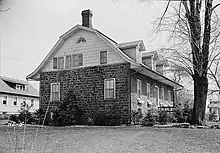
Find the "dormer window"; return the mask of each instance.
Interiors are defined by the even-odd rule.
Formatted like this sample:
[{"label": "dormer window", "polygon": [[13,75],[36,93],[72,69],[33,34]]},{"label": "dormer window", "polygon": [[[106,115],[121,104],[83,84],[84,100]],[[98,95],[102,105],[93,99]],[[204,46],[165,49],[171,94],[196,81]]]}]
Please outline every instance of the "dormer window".
[{"label": "dormer window", "polygon": [[16,85],[16,90],[26,91],[25,90],[25,85],[17,84]]}]

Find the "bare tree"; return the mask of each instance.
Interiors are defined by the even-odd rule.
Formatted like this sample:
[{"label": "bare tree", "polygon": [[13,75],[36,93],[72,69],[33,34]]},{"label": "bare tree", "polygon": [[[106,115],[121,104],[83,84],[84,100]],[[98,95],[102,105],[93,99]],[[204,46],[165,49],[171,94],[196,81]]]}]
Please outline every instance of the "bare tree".
[{"label": "bare tree", "polygon": [[[174,0],[167,0],[167,4],[162,15],[157,22],[156,32],[164,31],[170,33],[170,40],[174,40],[172,47],[167,50],[171,56],[170,61],[175,65],[185,71],[188,75],[192,77],[194,84],[194,100],[193,111],[192,124],[203,125],[204,121],[208,88],[208,78],[209,72],[213,67],[214,61],[218,60],[220,53],[216,52],[217,47],[218,49],[219,35],[220,35],[218,17],[215,12],[220,4],[218,0],[180,0],[177,3],[177,0],[173,3]],[[148,2],[151,0],[139,0],[139,2]]]},{"label": "bare tree", "polygon": [[3,4],[4,4],[4,0],[0,0],[0,12],[4,12],[8,10],[10,9],[8,8],[2,8]]}]

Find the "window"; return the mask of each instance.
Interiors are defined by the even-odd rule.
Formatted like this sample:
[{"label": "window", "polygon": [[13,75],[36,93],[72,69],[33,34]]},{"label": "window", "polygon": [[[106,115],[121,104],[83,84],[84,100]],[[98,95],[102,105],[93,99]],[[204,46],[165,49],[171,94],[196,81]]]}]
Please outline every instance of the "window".
[{"label": "window", "polygon": [[106,64],[107,62],[107,51],[101,51],[100,54],[100,64]]},{"label": "window", "polygon": [[3,104],[6,105],[7,103],[7,96],[3,96]]},{"label": "window", "polygon": [[64,57],[58,57],[58,69],[64,69]]},{"label": "window", "polygon": [[14,97],[14,106],[18,105],[17,104],[17,97]]},{"label": "window", "polygon": [[109,79],[105,79],[104,82],[104,99],[111,99],[115,98],[115,78],[111,78]]},{"label": "window", "polygon": [[168,90],[168,101],[171,101],[171,92],[172,91]]},{"label": "window", "polygon": [[66,60],[65,67],[67,69],[71,68],[71,55],[67,55],[69,56],[66,56]]},{"label": "window", "polygon": [[53,58],[53,69],[57,69],[57,58]]},{"label": "window", "polygon": [[31,99],[31,107],[35,106],[34,105],[34,99]]},{"label": "window", "polygon": [[150,98],[150,85],[151,84],[147,83],[147,95],[148,101]]},{"label": "window", "polygon": [[161,98],[163,102],[164,100],[164,88],[161,88]]},{"label": "window", "polygon": [[156,103],[156,105],[159,106],[159,89],[156,85],[154,89],[155,95],[154,93],[155,98],[154,96]]},{"label": "window", "polygon": [[16,84],[16,88],[17,90],[21,90],[25,91],[25,85]]},{"label": "window", "polygon": [[137,94],[139,98],[141,96],[142,88],[142,84],[141,80],[137,79]]},{"label": "window", "polygon": [[51,86],[51,100],[54,101],[59,101],[60,99],[60,84],[58,83],[52,83]]},{"label": "window", "polygon": [[83,64],[83,54],[77,54],[73,55],[73,67],[82,66]]},{"label": "window", "polygon": [[21,107],[26,108],[26,100],[27,99],[23,98],[23,102],[21,103]]}]

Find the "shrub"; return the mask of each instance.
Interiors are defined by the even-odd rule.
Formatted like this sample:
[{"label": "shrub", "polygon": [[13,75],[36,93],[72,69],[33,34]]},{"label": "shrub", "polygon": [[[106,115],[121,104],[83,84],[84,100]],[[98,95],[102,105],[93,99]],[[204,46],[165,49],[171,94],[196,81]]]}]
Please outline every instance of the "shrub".
[{"label": "shrub", "polygon": [[136,124],[140,124],[141,123],[141,119],[143,116],[143,115],[140,109],[138,111],[136,110],[132,110],[131,115],[131,119],[134,125],[135,124],[136,126]]},{"label": "shrub", "polygon": [[217,115],[215,112],[210,112],[212,113],[209,113],[208,117],[209,121],[216,121]]},{"label": "shrub", "polygon": [[34,120],[34,124],[41,125],[53,125],[53,121],[51,117],[51,113],[52,113],[54,112],[50,111],[46,113],[46,110],[41,108],[37,110],[36,110],[33,115]]},{"label": "shrub", "polygon": [[10,120],[14,122],[18,123],[18,117],[15,115],[11,115],[9,119]]},{"label": "shrub", "polygon": [[121,117],[118,112],[117,107],[117,105],[114,105],[109,111],[105,112],[100,112],[95,115],[94,120],[94,125],[99,126],[117,126],[121,125]]},{"label": "shrub", "polygon": [[188,102],[186,101],[184,104],[184,108],[182,109],[178,107],[175,108],[174,113],[175,120],[179,123],[187,122],[190,123],[192,119],[192,114],[193,110],[190,106]]},{"label": "shrub", "polygon": [[27,110],[23,110],[19,112],[21,113],[19,114],[17,119],[19,120],[17,121],[27,124],[32,124],[34,121],[34,119],[31,113]]},{"label": "shrub", "polygon": [[154,111],[156,110],[151,109],[147,112],[146,116],[142,119],[142,123],[140,123],[144,126],[153,126],[156,122],[157,116],[158,116],[156,112]]},{"label": "shrub", "polygon": [[158,112],[158,121],[159,123],[165,125],[163,124],[167,124],[168,120],[168,118],[167,111],[162,111],[164,110]]}]

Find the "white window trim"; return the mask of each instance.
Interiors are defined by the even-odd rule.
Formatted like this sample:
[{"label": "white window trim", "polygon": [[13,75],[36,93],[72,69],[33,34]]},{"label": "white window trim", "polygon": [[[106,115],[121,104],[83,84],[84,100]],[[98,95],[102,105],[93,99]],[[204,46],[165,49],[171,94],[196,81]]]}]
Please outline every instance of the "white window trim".
[{"label": "white window trim", "polygon": [[[18,106],[18,97],[14,97],[13,104],[13,106]],[[16,98],[16,105],[14,105],[15,100]]]},{"label": "white window trim", "polygon": [[[64,69],[68,69],[72,68],[72,55],[65,55],[64,62]],[[70,56],[70,67],[69,68],[65,67],[67,66],[66,61],[67,63],[67,56]]]},{"label": "white window trim", "polygon": [[52,99],[52,85],[57,84],[59,85],[59,96],[58,101],[60,101],[60,83],[51,83],[50,92],[50,101],[54,101]]},{"label": "white window trim", "polygon": [[[58,56],[57,59],[57,70],[64,70],[65,68],[65,56]],[[59,58],[63,58],[63,69],[60,69],[59,66]]]},{"label": "white window trim", "polygon": [[[141,98],[142,92],[142,81],[139,79],[137,79],[137,92],[138,98],[140,96]],[[140,95],[138,95],[138,85],[140,81]]]},{"label": "white window trim", "polygon": [[[53,57],[52,60],[52,66],[53,70],[57,70],[58,69],[58,57]],[[54,58],[56,58],[56,65],[57,67],[55,69],[54,66]]]},{"label": "white window trim", "polygon": [[[33,107],[34,107],[34,101],[36,100],[32,99],[31,98],[31,102],[30,106]],[[33,104],[32,106],[32,102],[33,100]]]},{"label": "white window trim", "polygon": [[168,89],[168,101],[170,102],[172,98],[171,97],[171,90]]},{"label": "white window trim", "polygon": [[165,92],[163,86],[161,89],[162,95],[161,93],[162,97],[162,101],[166,100],[165,99]]},{"label": "white window trim", "polygon": [[[101,51],[100,51],[99,57],[100,55],[100,64],[107,64],[107,58],[108,60],[107,56],[108,58],[108,52],[105,50]],[[106,52],[106,62],[104,63],[102,63],[101,53],[103,52]]]},{"label": "white window trim", "polygon": [[[116,83],[115,78],[107,78],[108,79],[104,79],[104,97],[105,101],[107,99],[115,99],[116,97]],[[106,83],[108,80],[112,80],[113,79],[114,81],[114,97],[112,98],[106,98],[106,91],[105,93],[106,87]]]},{"label": "white window trim", "polygon": [[[7,95],[3,95],[2,100],[2,104],[5,105],[7,105],[8,101],[8,96]],[[5,100],[3,98],[6,97],[6,104],[3,104],[3,100]]]},{"label": "white window trim", "polygon": [[[159,88],[160,87],[156,86],[154,87],[157,88],[158,93],[155,93],[158,95],[156,95],[158,99],[158,103],[157,106],[159,106],[160,105],[159,98],[160,93]],[[156,96],[155,99],[156,101]]]}]

